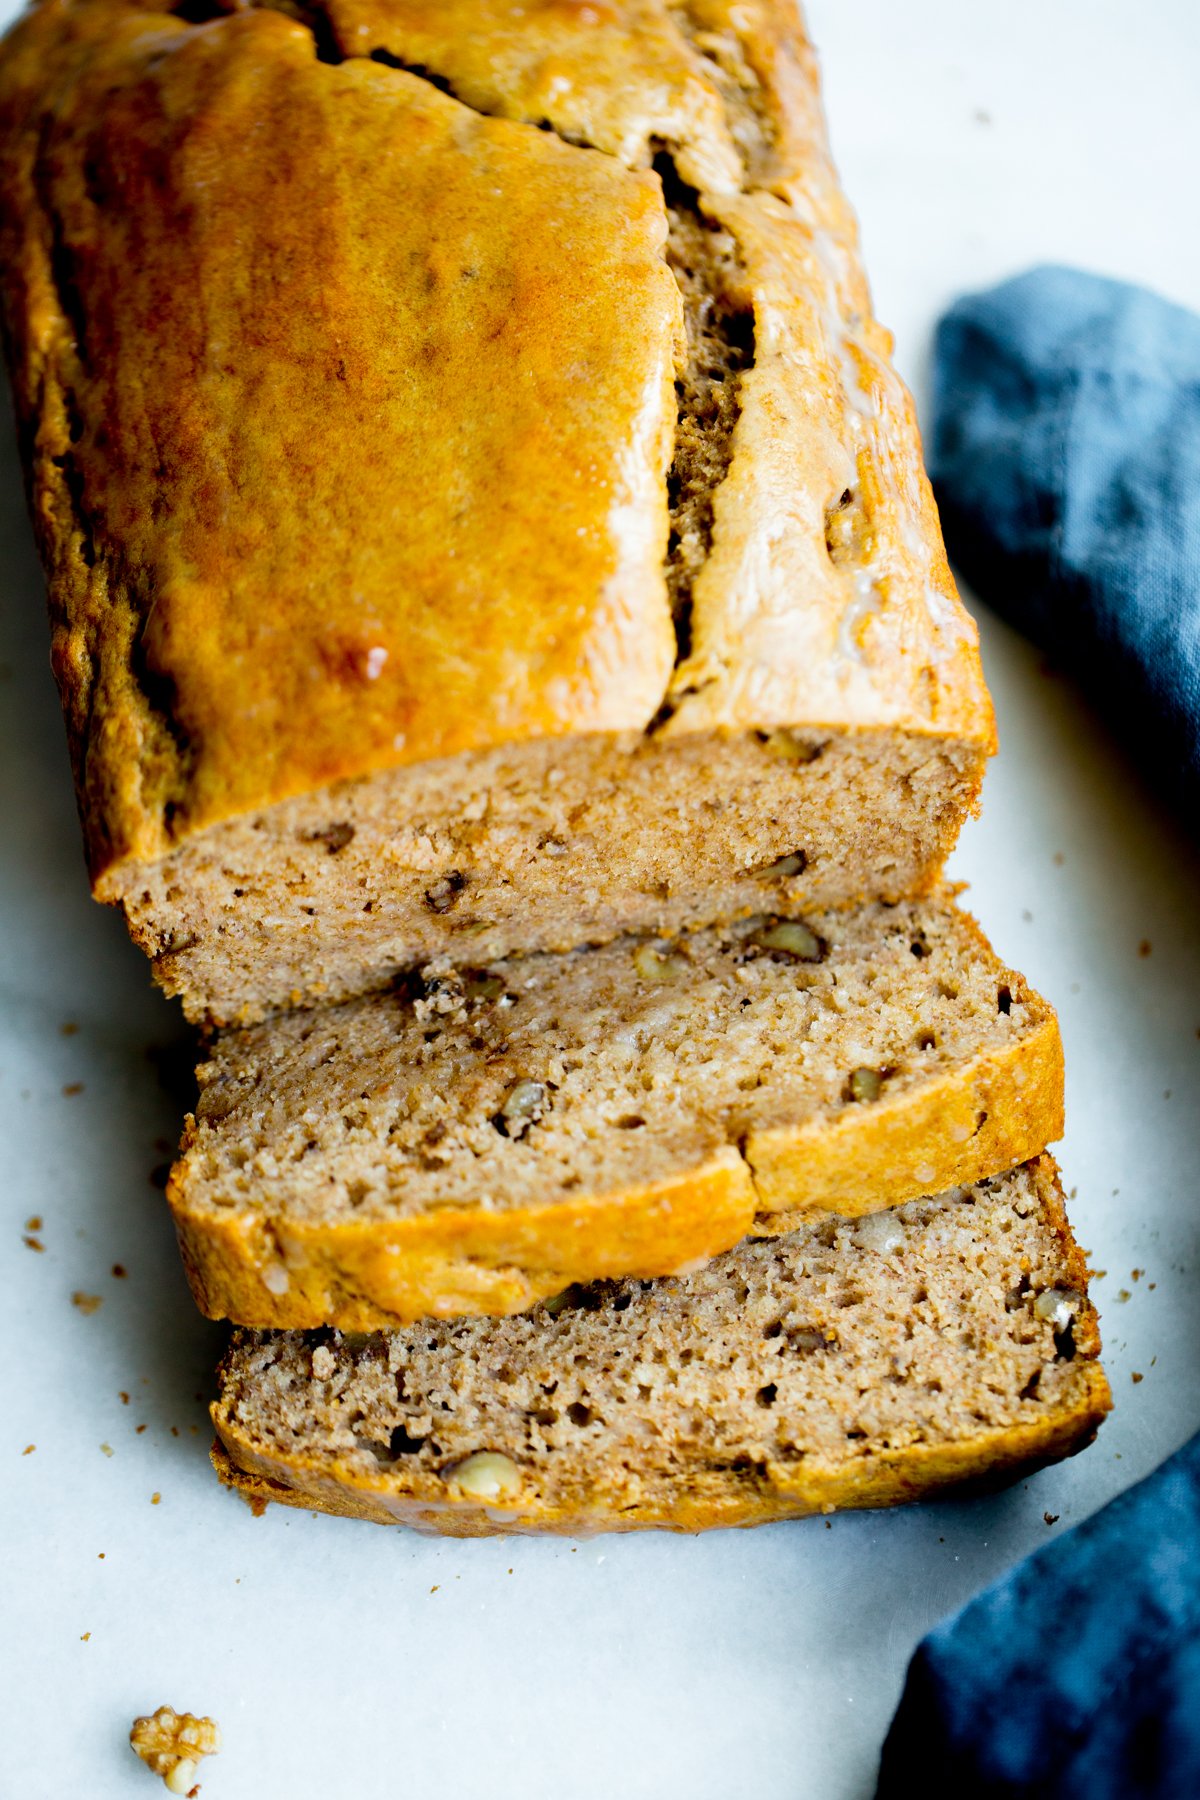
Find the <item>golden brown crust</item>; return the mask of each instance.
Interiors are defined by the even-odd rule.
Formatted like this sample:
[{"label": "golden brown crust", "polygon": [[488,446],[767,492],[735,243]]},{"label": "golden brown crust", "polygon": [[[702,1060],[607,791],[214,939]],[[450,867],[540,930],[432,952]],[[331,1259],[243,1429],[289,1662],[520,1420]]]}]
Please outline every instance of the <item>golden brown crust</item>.
[{"label": "golden brown crust", "polygon": [[670,1505],[623,1507],[620,1513],[527,1508],[507,1518],[500,1508],[450,1500],[441,1508],[427,1500],[382,1500],[366,1486],[346,1477],[332,1481],[308,1466],[302,1452],[288,1458],[263,1458],[230,1423],[213,1413],[218,1434],[210,1456],[221,1482],[239,1493],[258,1515],[270,1502],[385,1525],[402,1525],[429,1534],[461,1538],[503,1535],[585,1535],[651,1528],[690,1533],[717,1528],[738,1528],[844,1510],[880,1508],[930,1497],[951,1488],[996,1486],[1088,1447],[1112,1404],[1109,1386],[1101,1366],[1094,1363],[1083,1373],[1083,1389],[1070,1406],[1040,1422],[1002,1431],[982,1431],[968,1441],[946,1446],[913,1445],[881,1455],[869,1465],[826,1472],[810,1468],[801,1478],[769,1491],[756,1491],[732,1475],[699,1479],[677,1492]]},{"label": "golden brown crust", "polygon": [[[245,11],[198,26],[118,0],[42,0],[10,36],[0,83],[0,249],[6,270],[5,326],[55,624],[55,664],[68,717],[91,864],[102,897],[117,897],[121,861],[147,865],[211,825],[346,778],[498,742],[649,727],[669,694],[672,732],[790,723],[902,727],[991,749],[992,724],[972,629],[949,583],[909,402],[886,362],[887,338],[871,320],[848,213],[831,178],[808,46],[789,5],[669,7],[658,0],[548,0],[517,12],[495,0],[297,7],[348,61],[316,61],[311,31],[273,11]],[[705,216],[735,237],[758,344],[687,641],[674,641],[663,578],[674,364],[681,351],[679,298],[660,252],[667,224],[658,181],[641,167],[663,142]],[[834,562],[826,548],[827,512],[854,490],[856,562]],[[442,80],[462,102],[371,53]],[[547,118],[571,143],[531,127]]]},{"label": "golden brown crust", "polygon": [[[464,109],[422,80],[366,62],[319,64],[308,32],[271,11],[243,14],[206,29],[97,4],[73,15],[99,39],[45,124],[34,169],[41,205],[23,260],[39,267],[42,305],[14,331],[46,375],[34,486],[72,490],[71,533],[89,534],[71,571],[56,659],[65,682],[94,683],[79,760],[89,815],[105,821],[92,865],[129,853],[145,860],[217,820],[373,769],[517,738],[642,726],[659,705],[675,651],[662,571],[680,298],[660,255],[665,228],[657,182],[611,159]],[[46,12],[27,27],[60,47]],[[402,446],[399,460],[377,458],[379,444]]]},{"label": "golden brown crust", "polygon": [[[735,1149],[726,1148],[674,1180],[576,1202],[496,1211],[447,1207],[430,1214],[356,1223],[291,1223],[205,1209],[192,1211],[177,1190],[169,1195],[184,1264],[197,1302],[206,1315],[264,1328],[307,1328],[328,1323],[350,1331],[371,1330],[464,1313],[512,1314],[579,1281],[633,1274],[649,1276],[670,1273],[705,1260],[737,1243],[753,1226],[757,1203],[753,1183]],[[286,1287],[275,1292],[273,1279],[286,1269]]]}]

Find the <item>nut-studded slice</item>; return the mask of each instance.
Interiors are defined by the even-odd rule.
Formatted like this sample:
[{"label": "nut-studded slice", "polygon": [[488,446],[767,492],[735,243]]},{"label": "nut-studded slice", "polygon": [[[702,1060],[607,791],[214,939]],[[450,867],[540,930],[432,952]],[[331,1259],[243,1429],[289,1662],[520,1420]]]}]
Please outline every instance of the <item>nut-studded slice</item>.
[{"label": "nut-studded slice", "polygon": [[350,1340],[335,1333],[237,1334],[214,1412],[219,1472],[257,1505],[268,1499],[453,1535],[756,1524],[773,1518],[910,1499],[963,1480],[995,1479],[1075,1450],[1089,1440],[1110,1404],[1083,1258],[1071,1239],[1053,1163],[1047,1157],[1003,1177],[857,1221],[827,1217],[785,1237],[744,1244],[688,1278],[582,1288],[516,1319],[443,1322]]},{"label": "nut-studded slice", "polygon": [[[1061,1047],[1053,1010],[996,958],[969,918],[946,899],[796,917],[765,917],[667,942],[623,940],[589,951],[500,962],[481,972],[435,965],[399,990],[219,1037],[200,1073],[202,1095],[168,1188],[184,1256],[200,1306],[248,1325],[369,1329],[432,1315],[516,1312],[578,1280],[676,1273],[793,1214],[870,1211],[998,1171],[1038,1151],[1061,1132]],[[770,877],[763,897],[782,900],[788,879]]]}]

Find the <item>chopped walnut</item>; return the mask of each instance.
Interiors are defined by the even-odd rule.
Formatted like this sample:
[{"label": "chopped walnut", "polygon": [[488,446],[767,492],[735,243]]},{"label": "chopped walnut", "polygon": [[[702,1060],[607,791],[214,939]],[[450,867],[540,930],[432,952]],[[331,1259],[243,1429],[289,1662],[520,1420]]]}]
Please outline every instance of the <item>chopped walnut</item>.
[{"label": "chopped walnut", "polygon": [[178,1714],[169,1706],[160,1706],[153,1715],[140,1717],[135,1720],[130,1733],[130,1745],[151,1771],[162,1778],[168,1791],[177,1795],[188,1795],[193,1791],[200,1761],[207,1756],[217,1753],[221,1747],[220,1729],[215,1721],[206,1717],[198,1718],[190,1713]]},{"label": "chopped walnut", "polygon": [[414,1001],[414,1017],[421,1023],[434,1023],[445,1019],[460,1023],[465,1022],[467,994],[461,974],[451,964],[448,958],[439,957],[421,968],[420,973],[423,991]]}]

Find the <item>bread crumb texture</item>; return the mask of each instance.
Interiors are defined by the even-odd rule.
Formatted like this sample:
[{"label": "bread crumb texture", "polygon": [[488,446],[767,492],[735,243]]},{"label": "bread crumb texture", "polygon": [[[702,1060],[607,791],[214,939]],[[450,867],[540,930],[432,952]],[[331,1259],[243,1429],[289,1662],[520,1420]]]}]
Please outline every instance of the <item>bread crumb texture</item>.
[{"label": "bread crumb texture", "polygon": [[236,1333],[214,1410],[221,1474],[251,1496],[458,1535],[530,1530],[692,1529],[908,1499],[957,1481],[993,1478],[1072,1451],[1089,1440],[1110,1404],[1083,1261],[1066,1224],[1054,1164],[1046,1157],[999,1178],[856,1220],[830,1218],[777,1239],[746,1242],[689,1276],[578,1287],[518,1317],[431,1322],[389,1334]]}]

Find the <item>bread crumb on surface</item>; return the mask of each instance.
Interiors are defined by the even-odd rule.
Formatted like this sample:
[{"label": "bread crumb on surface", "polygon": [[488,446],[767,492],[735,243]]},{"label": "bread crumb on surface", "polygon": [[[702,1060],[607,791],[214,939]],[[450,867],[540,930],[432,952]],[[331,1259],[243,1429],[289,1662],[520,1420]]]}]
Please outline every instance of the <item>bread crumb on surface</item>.
[{"label": "bread crumb on surface", "polygon": [[80,1082],[73,1082],[63,1085],[61,1090],[63,1097],[74,1097],[84,1091],[84,1083]]},{"label": "bread crumb on surface", "polygon": [[171,1707],[161,1706],[152,1715],[135,1718],[129,1737],[131,1747],[152,1772],[161,1777],[168,1791],[177,1795],[189,1795],[197,1791],[194,1785],[202,1758],[218,1753],[222,1744],[220,1728],[214,1719],[187,1714],[177,1714]]},{"label": "bread crumb on surface", "polygon": [[28,1248],[36,1252],[44,1252],[45,1248],[44,1244],[34,1237],[25,1234],[23,1241]]},{"label": "bread crumb on surface", "polygon": [[1051,1526],[1058,1522],[1061,1515],[1047,1511],[1043,1514],[1045,1525]]},{"label": "bread crumb on surface", "polygon": [[161,1496],[160,1492],[156,1491],[151,1496],[151,1505],[159,1505],[161,1501]]},{"label": "bread crumb on surface", "polygon": [[101,1450],[106,1456],[111,1458],[114,1454],[112,1447],[106,1443],[101,1443],[100,1448]]},{"label": "bread crumb on surface", "polygon": [[97,1311],[103,1303],[103,1297],[76,1290],[71,1296],[72,1304],[86,1315],[90,1315]]},{"label": "bread crumb on surface", "polygon": [[26,1456],[32,1453],[36,1450],[36,1445],[31,1443],[22,1451],[22,1455]]}]

